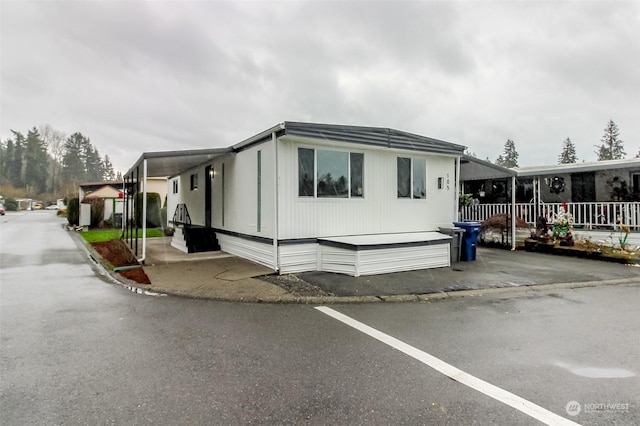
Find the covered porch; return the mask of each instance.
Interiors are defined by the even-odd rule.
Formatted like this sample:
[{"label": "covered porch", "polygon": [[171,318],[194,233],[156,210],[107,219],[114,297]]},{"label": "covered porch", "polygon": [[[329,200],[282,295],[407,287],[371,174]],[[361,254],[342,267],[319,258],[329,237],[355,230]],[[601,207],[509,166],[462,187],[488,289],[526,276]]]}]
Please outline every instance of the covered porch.
[{"label": "covered porch", "polygon": [[[188,170],[210,163],[216,158],[231,153],[231,148],[222,148],[218,149],[207,149],[153,152],[143,153],[136,162],[123,177],[125,190],[124,216],[128,219],[123,222],[123,232],[124,238],[140,262],[144,264],[147,255],[146,220],[138,220],[147,217],[147,205],[148,179],[155,177],[168,178],[179,175]],[[195,228],[191,223],[188,203],[181,203],[172,211],[167,211],[167,216],[174,226],[179,237],[185,236],[185,229]],[[205,180],[203,187],[205,194],[209,194],[208,201],[210,210],[211,194],[210,180]]]}]

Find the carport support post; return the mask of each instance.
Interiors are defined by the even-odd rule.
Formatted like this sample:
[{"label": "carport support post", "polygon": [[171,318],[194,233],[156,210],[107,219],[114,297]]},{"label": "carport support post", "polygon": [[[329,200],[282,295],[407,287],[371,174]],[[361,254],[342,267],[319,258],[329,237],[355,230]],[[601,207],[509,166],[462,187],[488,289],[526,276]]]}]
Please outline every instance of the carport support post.
[{"label": "carport support post", "polygon": [[143,195],[142,227],[142,258],[138,259],[141,264],[144,264],[146,256],[146,238],[147,216],[147,161],[146,157],[143,161]]},{"label": "carport support post", "polygon": [[[460,188],[460,193],[463,193],[462,189],[460,185],[460,157],[457,157],[455,164],[455,183],[454,188],[456,189]],[[460,221],[460,217],[459,194],[457,191],[454,191],[455,215],[455,221]]]},{"label": "carport support post", "polygon": [[515,175],[512,176],[511,191],[511,225],[512,241],[512,245],[511,249],[514,250],[516,249],[516,218],[515,214],[516,210],[516,202],[515,204],[516,199],[515,194],[516,196],[516,179]]}]

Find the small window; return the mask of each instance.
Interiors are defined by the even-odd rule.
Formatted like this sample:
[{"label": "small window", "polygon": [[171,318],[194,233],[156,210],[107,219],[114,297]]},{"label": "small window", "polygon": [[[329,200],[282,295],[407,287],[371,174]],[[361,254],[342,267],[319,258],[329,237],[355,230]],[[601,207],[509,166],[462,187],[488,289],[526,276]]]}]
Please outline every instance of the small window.
[{"label": "small window", "polygon": [[299,190],[299,196],[304,197],[314,197],[314,173],[315,167],[314,150],[312,149],[298,148],[298,168]]},{"label": "small window", "polygon": [[172,192],[173,194],[177,194],[178,192],[178,181],[176,178],[172,183]]},{"label": "small window", "polygon": [[193,190],[197,190],[198,188],[198,174],[196,173],[190,175],[190,189]]},{"label": "small window", "polygon": [[350,153],[350,171],[351,193],[351,198],[358,197],[363,197],[363,184],[364,154],[360,153]]},{"label": "small window", "polygon": [[401,157],[397,157],[397,198],[426,199],[426,160],[413,158]]}]

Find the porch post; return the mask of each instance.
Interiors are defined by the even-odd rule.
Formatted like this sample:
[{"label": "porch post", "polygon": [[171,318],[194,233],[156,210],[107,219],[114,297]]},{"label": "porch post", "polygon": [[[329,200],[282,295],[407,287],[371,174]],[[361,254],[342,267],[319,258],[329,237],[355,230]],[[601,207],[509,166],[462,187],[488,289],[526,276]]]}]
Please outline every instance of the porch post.
[{"label": "porch post", "polygon": [[142,257],[139,259],[140,263],[144,264],[146,256],[146,239],[147,217],[147,161],[146,157],[143,161],[143,196],[142,223]]},{"label": "porch post", "polygon": [[512,241],[512,245],[511,249],[514,250],[516,249],[516,215],[515,217],[516,209],[516,202],[515,204],[516,199],[515,194],[516,196],[516,179],[515,175],[512,176],[511,205],[511,225]]},{"label": "porch post", "polygon": [[[455,183],[454,187],[456,191],[454,191],[455,207],[455,221],[460,221],[459,215],[460,215],[459,208],[460,210],[459,201],[459,194],[457,191],[460,187],[460,157],[457,157],[455,164]],[[462,189],[460,189],[460,193],[462,193]]]}]

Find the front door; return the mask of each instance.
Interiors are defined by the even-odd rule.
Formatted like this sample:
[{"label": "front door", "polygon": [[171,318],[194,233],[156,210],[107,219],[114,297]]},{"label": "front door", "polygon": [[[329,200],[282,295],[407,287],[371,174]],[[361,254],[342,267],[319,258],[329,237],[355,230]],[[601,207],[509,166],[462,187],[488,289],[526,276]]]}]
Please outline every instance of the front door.
[{"label": "front door", "polygon": [[205,183],[204,187],[205,197],[205,227],[211,227],[212,205],[212,197],[211,172],[212,168],[210,165],[205,168]]},{"label": "front door", "polygon": [[595,173],[591,172],[585,173],[573,173],[571,176],[571,180],[572,202],[592,202],[596,201],[595,180]]}]

